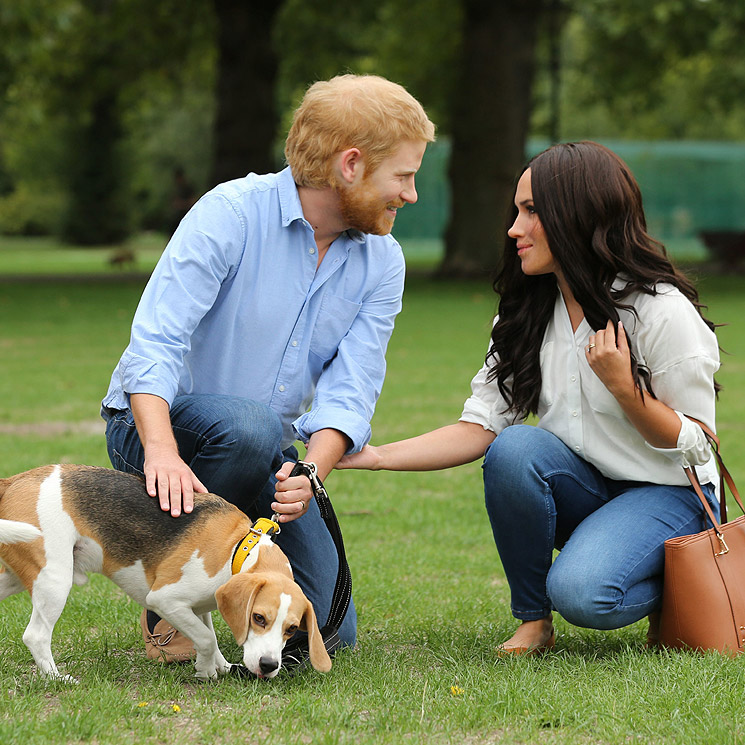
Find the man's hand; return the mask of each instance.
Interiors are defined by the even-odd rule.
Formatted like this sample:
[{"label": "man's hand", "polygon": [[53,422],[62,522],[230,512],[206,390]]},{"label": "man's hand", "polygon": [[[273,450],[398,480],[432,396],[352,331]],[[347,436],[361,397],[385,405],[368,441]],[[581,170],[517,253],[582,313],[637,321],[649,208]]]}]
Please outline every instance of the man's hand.
[{"label": "man's hand", "polygon": [[192,512],[194,504],[194,492],[207,493],[207,489],[196,476],[185,462],[170,448],[159,448],[151,447],[146,452],[144,468],[147,492],[152,497],[158,497],[161,509],[166,512],[170,511],[173,518],[181,515],[182,511],[187,514]]},{"label": "man's hand", "polygon": [[280,470],[276,473],[277,482],[276,486],[275,499],[271,506],[272,510],[279,516],[277,521],[284,523],[292,521],[305,514],[313,495],[310,480],[304,475],[289,477],[295,465],[294,461],[284,463]]}]

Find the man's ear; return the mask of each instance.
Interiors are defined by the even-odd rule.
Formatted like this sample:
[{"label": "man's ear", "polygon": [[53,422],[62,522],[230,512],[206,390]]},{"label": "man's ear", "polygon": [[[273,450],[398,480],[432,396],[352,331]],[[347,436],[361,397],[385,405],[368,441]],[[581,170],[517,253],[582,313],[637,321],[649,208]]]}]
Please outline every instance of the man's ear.
[{"label": "man's ear", "polygon": [[361,151],[357,148],[350,148],[341,152],[339,156],[338,163],[339,171],[342,181],[350,185],[363,175],[364,171],[364,160]]}]

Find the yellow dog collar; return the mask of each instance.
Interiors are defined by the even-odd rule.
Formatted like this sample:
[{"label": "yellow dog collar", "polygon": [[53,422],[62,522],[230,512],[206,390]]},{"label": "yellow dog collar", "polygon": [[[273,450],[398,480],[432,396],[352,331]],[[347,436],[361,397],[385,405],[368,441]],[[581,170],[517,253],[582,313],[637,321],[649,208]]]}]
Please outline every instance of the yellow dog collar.
[{"label": "yellow dog collar", "polygon": [[258,543],[262,536],[267,535],[271,536],[280,532],[280,527],[278,523],[267,518],[259,518],[254,524],[249,532],[236,547],[233,555],[232,564],[232,575],[238,574],[251,551]]}]

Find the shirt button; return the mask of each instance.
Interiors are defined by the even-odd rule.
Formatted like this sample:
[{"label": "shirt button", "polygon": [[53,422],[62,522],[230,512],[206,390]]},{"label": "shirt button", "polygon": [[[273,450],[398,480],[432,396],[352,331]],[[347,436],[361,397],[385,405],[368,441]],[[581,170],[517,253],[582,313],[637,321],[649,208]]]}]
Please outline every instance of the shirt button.
[{"label": "shirt button", "polygon": [[572,375],[570,378],[571,382],[575,382],[576,380],[576,376]]},{"label": "shirt button", "polygon": [[572,415],[573,417],[577,417],[578,416],[578,412],[576,411],[572,411]]},{"label": "shirt button", "polygon": [[291,342],[293,347],[297,347],[298,345],[298,344],[297,340],[294,340]]},{"label": "shirt button", "polygon": [[579,452],[580,451],[580,447],[579,446],[575,446],[575,448],[574,448],[576,452]]},{"label": "shirt button", "polygon": [[308,253],[312,255],[315,254],[315,250],[314,248],[310,248]]},{"label": "shirt button", "polygon": [[282,392],[286,391],[285,390],[285,386],[284,385],[280,385],[279,387],[279,391]]}]

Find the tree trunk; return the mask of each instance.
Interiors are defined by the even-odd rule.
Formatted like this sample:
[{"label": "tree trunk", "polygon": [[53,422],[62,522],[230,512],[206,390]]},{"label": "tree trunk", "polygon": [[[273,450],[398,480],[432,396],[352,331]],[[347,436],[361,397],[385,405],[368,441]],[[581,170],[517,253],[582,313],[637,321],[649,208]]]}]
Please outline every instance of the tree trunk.
[{"label": "tree trunk", "polygon": [[273,153],[278,121],[275,97],[275,82],[277,74],[277,58],[273,45],[273,25],[282,0],[213,0],[218,23],[218,36],[217,109],[215,127],[215,151],[212,173],[212,184],[243,176],[250,171],[262,173],[274,171],[277,165]]},{"label": "tree trunk", "polygon": [[449,170],[451,193],[450,221],[445,234],[445,255],[437,274],[444,277],[488,277],[496,266],[505,231],[505,215],[513,192],[516,174],[523,162],[531,109],[535,51],[538,23],[545,4],[544,0],[464,0],[464,22],[460,77],[452,102],[452,146]]},{"label": "tree trunk", "polygon": [[69,182],[69,203],[62,230],[62,239],[68,243],[88,246],[117,244],[123,241],[130,233],[129,203],[124,186],[126,181],[121,151],[122,130],[116,92],[112,91],[98,91],[86,122],[77,128],[70,142],[70,159],[67,170]]}]

